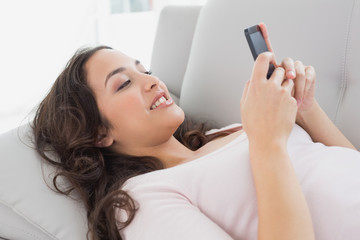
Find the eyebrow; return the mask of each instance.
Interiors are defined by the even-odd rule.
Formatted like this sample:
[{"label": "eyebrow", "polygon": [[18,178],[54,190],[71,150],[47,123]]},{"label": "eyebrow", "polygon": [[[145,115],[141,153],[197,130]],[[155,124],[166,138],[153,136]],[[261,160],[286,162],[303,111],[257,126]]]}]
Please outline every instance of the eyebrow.
[{"label": "eyebrow", "polygon": [[[106,86],[108,81],[112,76],[122,72],[126,70],[126,68],[124,67],[120,67],[112,71],[106,76],[105,83],[105,88]],[[135,60],[135,64],[136,66],[140,64],[140,61],[139,60]]]}]

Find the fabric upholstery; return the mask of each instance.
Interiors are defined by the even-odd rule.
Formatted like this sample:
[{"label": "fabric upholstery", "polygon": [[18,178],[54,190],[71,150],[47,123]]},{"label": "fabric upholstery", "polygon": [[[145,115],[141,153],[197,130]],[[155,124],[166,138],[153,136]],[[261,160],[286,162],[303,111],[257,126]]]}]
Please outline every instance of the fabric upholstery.
[{"label": "fabric upholstery", "polygon": [[238,110],[244,84],[250,78],[253,62],[252,57],[243,32],[245,28],[264,21],[267,26],[278,62],[285,57],[290,57],[296,60],[300,60],[306,65],[313,65],[317,72],[317,81],[316,96],[320,104],[332,119],[345,134],[356,146],[360,148],[360,128],[356,127],[360,120],[360,113],[354,104],[360,102],[359,47],[358,48],[360,30],[358,26],[360,13],[359,2],[355,0],[333,1],[310,0],[292,1],[273,0],[269,1],[247,1],[229,0],[223,1],[209,0],[200,13],[189,59],[181,91],[180,104],[187,114],[200,119],[211,119],[211,123],[218,127],[242,120]]},{"label": "fabric upholstery", "polygon": [[59,194],[49,188],[52,187],[51,177],[55,171],[42,160],[34,149],[32,138],[32,132],[30,126],[26,124],[18,128],[12,130],[0,136],[0,143],[1,147],[0,156],[1,161],[0,172],[0,237],[11,239],[85,239],[87,228],[86,212],[82,204],[70,198]]},{"label": "fabric upholstery", "polygon": [[168,6],[163,9],[160,15],[159,23],[157,27],[156,37],[154,43],[154,49],[151,62],[151,69],[154,75],[165,81],[168,88],[174,101],[178,104],[180,95],[183,78],[186,70],[188,58],[189,57],[193,36],[196,26],[197,19],[201,8],[200,6]]},{"label": "fabric upholstery", "polygon": [[[290,57],[301,60],[307,65],[313,65],[317,72],[317,82],[316,95],[319,103],[355,146],[360,150],[360,113],[359,109],[360,97],[360,49],[359,45],[360,39],[360,0],[338,0],[334,1],[316,0],[289,1],[277,0],[208,0],[204,7],[166,7],[160,16],[153,52],[151,66],[153,73],[166,83],[174,98],[189,116],[207,121],[216,127],[222,127],[235,122],[241,122],[239,104],[244,84],[250,77],[253,61],[243,33],[244,29],[260,22],[266,23],[278,61],[285,57]],[[87,226],[85,210],[79,202],[50,190],[53,169],[45,164],[33,148],[31,128],[25,125],[0,135],[0,238],[11,239],[86,239]]]}]

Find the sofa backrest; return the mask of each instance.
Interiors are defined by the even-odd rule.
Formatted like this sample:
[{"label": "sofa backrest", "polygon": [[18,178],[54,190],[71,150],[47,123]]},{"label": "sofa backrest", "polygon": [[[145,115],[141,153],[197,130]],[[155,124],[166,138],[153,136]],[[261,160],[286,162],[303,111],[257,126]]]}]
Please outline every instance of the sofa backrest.
[{"label": "sofa backrest", "polygon": [[174,101],[178,104],[180,96],[182,84],[187,65],[194,33],[201,6],[167,6],[162,9],[159,19],[156,36],[154,43],[154,48],[151,61],[151,69],[154,74],[161,79],[166,79],[166,84]]},{"label": "sofa backrest", "polygon": [[317,74],[316,96],[320,104],[334,122],[360,150],[360,129],[358,125],[360,121],[360,82],[360,0],[341,0],[336,1],[312,0],[291,1],[275,0],[270,1],[252,0],[208,0],[207,4],[201,10],[197,24],[187,67],[181,90],[180,103],[186,114],[198,119],[207,120],[211,123],[220,127],[235,122],[241,122],[239,104],[244,84],[249,79],[252,70],[253,60],[243,32],[245,28],[263,22],[267,25],[278,62],[285,57],[290,57],[296,60],[300,60],[306,65],[311,65],[315,67]]}]

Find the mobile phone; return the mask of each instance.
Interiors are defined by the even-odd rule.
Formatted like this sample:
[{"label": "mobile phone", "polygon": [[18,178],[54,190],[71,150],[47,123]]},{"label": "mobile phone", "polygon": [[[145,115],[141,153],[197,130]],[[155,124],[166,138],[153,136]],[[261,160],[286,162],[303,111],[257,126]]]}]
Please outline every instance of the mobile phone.
[{"label": "mobile phone", "polygon": [[[257,57],[257,56],[263,52],[268,51],[268,48],[260,28],[257,24],[253,26],[245,29],[244,32],[249,46],[254,59],[255,61]],[[270,63],[269,68],[267,75],[268,80],[275,69],[275,65],[271,64]]]}]

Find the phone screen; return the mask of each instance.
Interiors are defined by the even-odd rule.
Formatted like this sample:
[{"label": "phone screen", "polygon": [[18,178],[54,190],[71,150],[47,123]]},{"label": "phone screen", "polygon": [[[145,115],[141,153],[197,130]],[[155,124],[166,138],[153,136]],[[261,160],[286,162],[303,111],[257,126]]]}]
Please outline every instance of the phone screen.
[{"label": "phone screen", "polygon": [[250,34],[250,38],[254,46],[254,48],[256,56],[254,57],[254,61],[255,60],[257,56],[263,52],[269,51],[268,50],[268,49],[265,42],[261,32],[259,31],[253,32],[255,33]]},{"label": "phone screen", "polygon": [[[257,56],[263,52],[269,51],[264,38],[258,25],[256,25],[251,27],[244,30],[245,35],[251,51],[253,56],[254,60],[256,60]],[[275,68],[273,64],[270,64],[267,76],[267,79],[269,79],[271,75]]]}]

